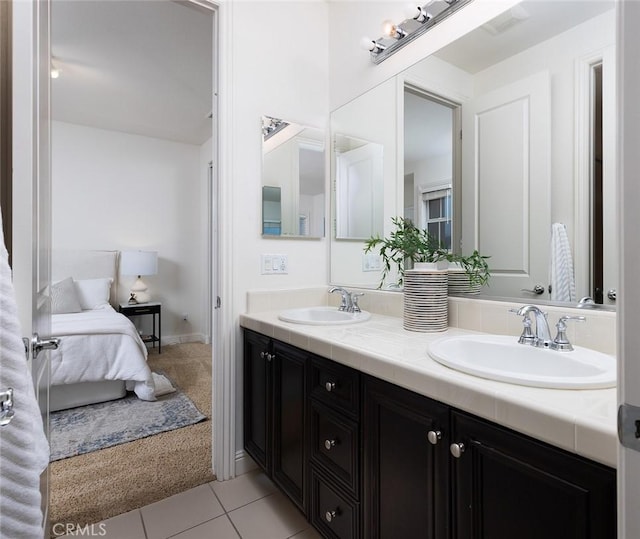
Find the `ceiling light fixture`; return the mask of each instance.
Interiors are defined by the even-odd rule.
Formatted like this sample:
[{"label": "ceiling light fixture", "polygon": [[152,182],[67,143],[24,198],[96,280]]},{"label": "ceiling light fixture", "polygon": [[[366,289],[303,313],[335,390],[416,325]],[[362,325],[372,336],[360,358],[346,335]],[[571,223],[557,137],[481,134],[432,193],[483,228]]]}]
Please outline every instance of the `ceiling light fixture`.
[{"label": "ceiling light fixture", "polygon": [[383,36],[375,40],[367,38],[362,38],[362,47],[370,52],[372,61],[377,65],[415,39],[471,1],[472,0],[431,0],[424,5],[408,4],[405,13],[408,18],[397,25],[390,20],[383,22]]}]

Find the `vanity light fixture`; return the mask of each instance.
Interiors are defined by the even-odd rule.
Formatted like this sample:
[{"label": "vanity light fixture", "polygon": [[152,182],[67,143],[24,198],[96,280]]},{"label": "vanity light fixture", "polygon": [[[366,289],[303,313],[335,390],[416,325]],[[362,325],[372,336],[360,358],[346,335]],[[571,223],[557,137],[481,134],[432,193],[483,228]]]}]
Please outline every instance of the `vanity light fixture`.
[{"label": "vanity light fixture", "polygon": [[285,128],[290,124],[281,119],[267,116],[263,116],[262,121],[262,127],[263,141],[267,140],[274,135]]},{"label": "vanity light fixture", "polygon": [[362,38],[362,47],[370,52],[372,61],[377,65],[387,58],[440,22],[471,1],[472,0],[431,0],[423,5],[410,4],[405,11],[407,19],[398,24],[396,24],[389,20],[383,23],[383,36],[374,41],[368,38]]}]

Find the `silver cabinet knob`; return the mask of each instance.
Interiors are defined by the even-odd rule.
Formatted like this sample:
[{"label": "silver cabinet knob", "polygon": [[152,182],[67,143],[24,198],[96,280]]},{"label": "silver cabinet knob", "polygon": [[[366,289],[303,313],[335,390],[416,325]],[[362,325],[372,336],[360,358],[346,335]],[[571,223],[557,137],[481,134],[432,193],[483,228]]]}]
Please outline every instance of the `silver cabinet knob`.
[{"label": "silver cabinet knob", "polygon": [[428,441],[433,445],[436,445],[438,442],[442,437],[442,432],[440,431],[436,431],[432,430],[428,432],[427,437]]},{"label": "silver cabinet knob", "polygon": [[267,354],[267,359],[269,362],[275,359],[276,355],[274,354]]},{"label": "silver cabinet knob", "polygon": [[329,381],[325,383],[325,388],[327,392],[331,392],[335,390],[336,386],[337,385],[333,382]]},{"label": "silver cabinet knob", "polygon": [[331,450],[336,444],[336,440],[325,439],[324,445],[327,450]]},{"label": "silver cabinet knob", "polygon": [[616,301],[617,297],[617,290],[615,289],[610,289],[607,293],[607,295],[608,299],[612,301]]},{"label": "silver cabinet knob", "polygon": [[260,357],[263,359],[265,359],[267,354],[266,355],[266,351],[265,353],[264,351],[260,353]]},{"label": "silver cabinet knob", "polygon": [[325,520],[330,523],[334,520],[337,515],[336,509],[332,511],[326,511],[325,516]]},{"label": "silver cabinet knob", "polygon": [[450,451],[452,455],[456,458],[460,458],[464,452],[466,448],[464,444],[462,443],[454,443],[450,445]]}]

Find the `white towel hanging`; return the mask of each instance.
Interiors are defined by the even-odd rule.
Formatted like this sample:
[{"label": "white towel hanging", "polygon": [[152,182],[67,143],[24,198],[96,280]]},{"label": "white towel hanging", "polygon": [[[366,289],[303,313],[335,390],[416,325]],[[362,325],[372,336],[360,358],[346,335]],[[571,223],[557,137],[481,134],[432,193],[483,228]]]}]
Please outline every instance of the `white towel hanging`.
[{"label": "white towel hanging", "polygon": [[0,392],[10,387],[14,389],[14,407],[15,415],[9,424],[0,427],[0,538],[31,539],[43,536],[40,486],[40,475],[47,465],[49,458],[49,447],[44,433],[42,421],[25,355],[17,313],[17,309],[2,227],[2,217],[0,214]]},{"label": "white towel hanging", "polygon": [[549,277],[551,288],[551,300],[555,301],[572,302],[576,300],[574,270],[571,249],[565,225],[561,223],[553,223],[551,233],[550,264]]}]

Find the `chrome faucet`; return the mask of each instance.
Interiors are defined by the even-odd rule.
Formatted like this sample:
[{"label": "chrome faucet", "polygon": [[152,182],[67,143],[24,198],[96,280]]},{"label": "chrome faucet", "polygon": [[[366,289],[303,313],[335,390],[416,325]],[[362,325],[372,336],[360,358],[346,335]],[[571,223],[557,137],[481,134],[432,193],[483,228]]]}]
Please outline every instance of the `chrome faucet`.
[{"label": "chrome faucet", "polygon": [[337,292],[341,294],[341,303],[338,309],[341,311],[352,313],[360,313],[361,311],[358,302],[359,297],[363,296],[365,293],[360,293],[350,292],[345,289],[341,287],[334,287],[329,290],[329,293]]},{"label": "chrome faucet", "polygon": [[353,302],[352,297],[350,292],[345,289],[341,287],[334,287],[329,290],[329,293],[333,293],[337,292],[341,294],[341,303],[338,309],[341,311],[353,312]]},{"label": "chrome faucet", "polygon": [[[523,317],[524,330],[519,340],[520,344],[527,344],[539,347],[549,347],[551,343],[551,338],[550,331],[547,319],[547,314],[540,310],[537,306],[531,305],[526,305],[513,312]],[[531,321],[529,316],[532,312],[536,321],[535,334],[531,333]]]}]

